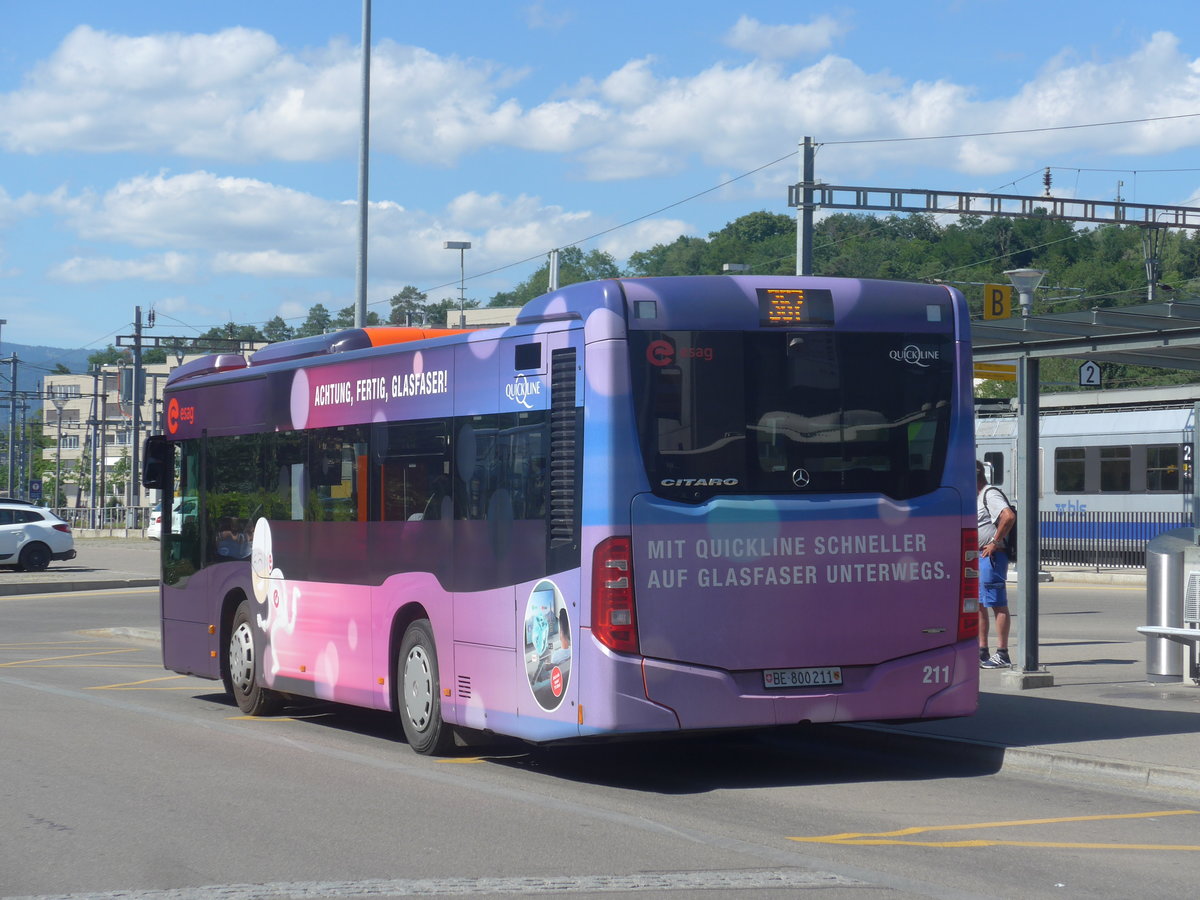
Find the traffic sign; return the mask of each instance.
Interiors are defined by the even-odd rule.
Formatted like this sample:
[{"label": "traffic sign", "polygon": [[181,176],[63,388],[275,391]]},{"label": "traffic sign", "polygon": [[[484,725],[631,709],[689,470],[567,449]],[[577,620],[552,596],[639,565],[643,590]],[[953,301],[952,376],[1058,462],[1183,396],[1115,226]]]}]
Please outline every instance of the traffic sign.
[{"label": "traffic sign", "polygon": [[28,484],[29,492],[32,499],[38,499],[41,497],[43,490],[43,482],[39,479],[31,479]]},{"label": "traffic sign", "polygon": [[1090,360],[1084,362],[1079,368],[1079,382],[1080,386],[1090,386],[1101,387],[1101,367],[1096,363]]},{"label": "traffic sign", "polygon": [[1007,319],[1011,314],[1011,285],[993,284],[984,284],[984,320]]}]

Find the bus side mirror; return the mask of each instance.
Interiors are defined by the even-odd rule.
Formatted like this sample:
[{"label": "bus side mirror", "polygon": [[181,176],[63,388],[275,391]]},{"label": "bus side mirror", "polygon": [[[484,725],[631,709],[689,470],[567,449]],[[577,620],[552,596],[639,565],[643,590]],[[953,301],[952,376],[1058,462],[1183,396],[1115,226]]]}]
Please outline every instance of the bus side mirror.
[{"label": "bus side mirror", "polygon": [[142,483],[145,488],[152,489],[162,489],[167,488],[173,465],[173,444],[162,435],[152,435],[145,441],[142,472]]}]

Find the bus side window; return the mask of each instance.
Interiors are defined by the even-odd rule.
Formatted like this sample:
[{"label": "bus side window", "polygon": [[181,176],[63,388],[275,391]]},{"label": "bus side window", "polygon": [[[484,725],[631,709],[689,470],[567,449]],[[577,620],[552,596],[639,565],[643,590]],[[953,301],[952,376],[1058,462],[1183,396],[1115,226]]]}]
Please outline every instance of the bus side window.
[{"label": "bus side window", "polygon": [[422,521],[449,518],[451,489],[446,456],[446,423],[441,420],[397,424],[388,426],[380,460],[381,519],[385,521]]}]

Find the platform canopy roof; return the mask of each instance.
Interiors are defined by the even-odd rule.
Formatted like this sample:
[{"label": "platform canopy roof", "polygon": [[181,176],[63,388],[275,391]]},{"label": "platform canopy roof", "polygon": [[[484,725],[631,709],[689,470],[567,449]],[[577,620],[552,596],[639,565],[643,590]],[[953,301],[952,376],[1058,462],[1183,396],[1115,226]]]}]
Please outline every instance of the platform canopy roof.
[{"label": "platform canopy roof", "polygon": [[1183,300],[1112,308],[1097,308],[1091,310],[973,322],[971,330],[974,361],[983,363],[1015,360],[1022,357],[1039,358],[1076,358],[1102,362],[1143,365],[1200,372],[1200,300]]}]

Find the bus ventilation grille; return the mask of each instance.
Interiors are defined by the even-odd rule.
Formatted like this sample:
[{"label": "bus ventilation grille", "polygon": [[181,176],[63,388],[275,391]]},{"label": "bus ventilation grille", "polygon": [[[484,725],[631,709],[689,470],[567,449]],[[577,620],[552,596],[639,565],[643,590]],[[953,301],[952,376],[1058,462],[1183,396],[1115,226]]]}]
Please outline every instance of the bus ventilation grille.
[{"label": "bus ventilation grille", "polygon": [[1189,573],[1184,600],[1183,621],[1187,624],[1200,624],[1200,572],[1194,571]]},{"label": "bus ventilation grille", "polygon": [[458,675],[458,697],[461,699],[469,699],[472,697],[471,682],[470,676],[466,675]]},{"label": "bus ventilation grille", "polygon": [[550,461],[550,549],[575,545],[578,541],[577,485],[576,480],[577,465],[578,413],[575,402],[576,388],[576,349],[553,350],[551,370],[551,436]]}]

